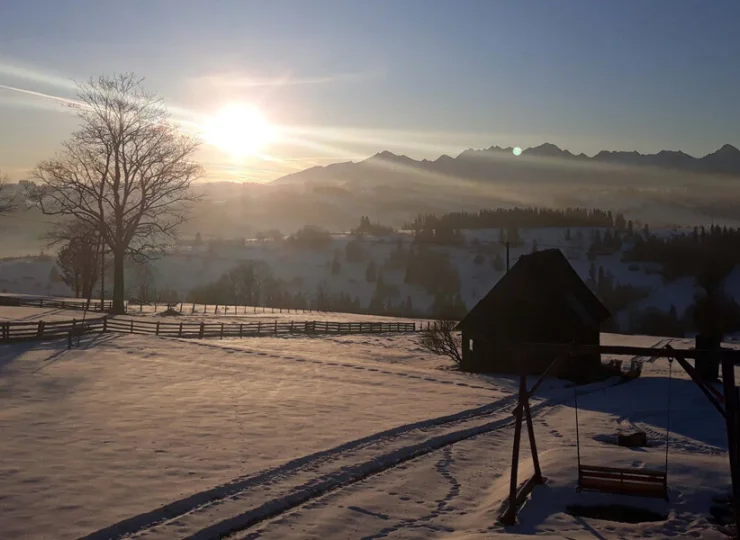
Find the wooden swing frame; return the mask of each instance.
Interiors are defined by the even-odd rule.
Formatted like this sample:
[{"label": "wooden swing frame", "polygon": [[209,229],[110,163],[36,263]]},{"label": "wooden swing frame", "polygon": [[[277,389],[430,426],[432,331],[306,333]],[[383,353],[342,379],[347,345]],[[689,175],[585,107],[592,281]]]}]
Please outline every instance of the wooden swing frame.
[{"label": "wooden swing frame", "polygon": [[[593,345],[525,343],[516,348],[512,353],[522,356],[532,353],[551,353],[555,358],[529,390],[526,385],[526,375],[520,375],[518,402],[512,414],[516,417],[513,446],[509,496],[503,505],[498,521],[504,525],[515,525],[518,510],[536,486],[545,482],[539,463],[529,401],[556,364],[564,357],[585,354],[604,354],[651,358],[666,358],[677,361],[725,420],[733,495],[733,507],[737,526],[740,531],[740,397],[735,381],[734,366],[740,364],[740,350],[716,350],[674,349],[668,345],[662,348]],[[578,490],[617,493],[625,495],[662,497],[667,495],[667,468],[665,474],[648,471],[581,465],[579,456],[579,467]],[[686,360],[697,356],[718,358],[722,367],[723,393],[719,392],[704,380]],[[526,417],[535,474],[518,488],[518,472],[522,425]]]}]

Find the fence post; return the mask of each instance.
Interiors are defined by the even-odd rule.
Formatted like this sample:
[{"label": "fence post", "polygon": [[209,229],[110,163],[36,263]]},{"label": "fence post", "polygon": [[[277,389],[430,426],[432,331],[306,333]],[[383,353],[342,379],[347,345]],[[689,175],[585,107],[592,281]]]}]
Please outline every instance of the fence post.
[{"label": "fence post", "polygon": [[304,324],[304,332],[305,334],[309,334],[309,323],[307,320]]},{"label": "fence post", "polygon": [[223,339],[224,335],[224,323],[221,323],[220,335],[220,339]]},{"label": "fence post", "polygon": [[258,337],[260,335],[261,325],[261,321],[258,321],[257,329],[257,333]]},{"label": "fence post", "polygon": [[218,313],[218,303],[214,308],[214,314]]},{"label": "fence post", "polygon": [[40,308],[43,308],[43,299],[44,298],[40,299]]},{"label": "fence post", "polygon": [[107,331],[107,316],[104,316],[103,319],[103,333],[106,333]]},{"label": "fence post", "polygon": [[38,338],[43,338],[44,328],[44,321],[39,321],[38,326]]},{"label": "fence post", "polygon": [[72,335],[72,331],[71,331],[69,332],[68,333],[68,350],[71,349],[72,349],[72,342],[73,344]]},{"label": "fence post", "polygon": [[179,326],[178,337],[182,337],[182,335],[183,323],[181,322]]},{"label": "fence post", "polygon": [[134,329],[134,323],[133,318],[130,322],[130,333],[133,333]]},{"label": "fence post", "polygon": [[143,301],[141,301],[140,304],[140,313],[143,312]]},{"label": "fence post", "polygon": [[156,326],[155,335],[159,336],[160,323],[161,322],[157,321]]},{"label": "fence post", "polygon": [[239,326],[239,337],[242,338],[243,336],[243,323],[240,323]]},{"label": "fence post", "polygon": [[192,304],[191,313],[195,313],[195,305],[194,303]]},{"label": "fence post", "polygon": [[199,339],[202,339],[204,335],[204,322],[201,322],[199,332]]},{"label": "fence post", "polygon": [[274,333],[277,334],[278,332],[278,323],[277,318],[274,323]]},{"label": "fence post", "polygon": [[291,320],[290,327],[290,332],[291,334],[294,333],[294,321]]}]

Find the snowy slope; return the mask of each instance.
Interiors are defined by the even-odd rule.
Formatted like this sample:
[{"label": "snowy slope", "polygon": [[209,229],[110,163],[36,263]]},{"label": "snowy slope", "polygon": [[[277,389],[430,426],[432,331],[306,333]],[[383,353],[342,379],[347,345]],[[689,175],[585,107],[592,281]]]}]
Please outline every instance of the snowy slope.
[{"label": "snowy slope", "polygon": [[[215,281],[224,273],[246,260],[266,261],[293,294],[300,291],[308,298],[312,298],[321,284],[334,294],[343,293],[359,298],[362,306],[367,307],[377,286],[364,278],[367,265],[371,259],[382,272],[384,283],[397,287],[397,294],[391,299],[396,305],[411,297],[415,313],[430,316],[434,298],[421,287],[404,283],[404,270],[383,269],[383,265],[399,240],[408,248],[411,238],[408,233],[386,238],[367,238],[364,244],[369,257],[363,262],[346,262],[345,247],[353,237],[341,234],[334,235],[330,246],[322,250],[300,249],[283,242],[267,241],[249,241],[242,247],[217,248],[213,253],[204,246],[196,247],[184,246],[156,261],[152,287],[175,289],[183,300],[194,287]],[[469,309],[496,284],[504,273],[493,268],[494,252],[504,253],[499,241],[499,229],[464,230],[465,246],[439,246],[434,249],[447,252],[459,275],[461,298]],[[603,267],[613,275],[616,283],[627,284],[650,289],[651,295],[634,307],[640,309],[652,307],[668,311],[672,303],[680,316],[693,301],[696,288],[692,279],[683,279],[666,284],[655,270],[646,265],[622,263],[620,252],[613,255],[597,257],[593,264]],[[0,292],[69,296],[70,292],[63,284],[49,280],[53,261],[49,258],[22,258],[0,261]],[[534,240],[540,248],[557,247],[562,249],[580,275],[587,279],[591,263],[586,256],[591,228],[571,228],[572,240],[565,241],[565,228],[532,228],[520,230],[525,245],[511,249],[512,265],[522,254],[531,253]],[[735,285],[739,282],[734,273],[727,289],[740,301],[740,289]],[[135,297],[138,293],[135,276],[128,276],[128,296]],[[339,274],[332,274],[331,267],[335,254],[339,255],[341,265]],[[485,254],[481,263],[474,262],[481,249]],[[654,232],[667,235],[674,234],[673,228]]]}]

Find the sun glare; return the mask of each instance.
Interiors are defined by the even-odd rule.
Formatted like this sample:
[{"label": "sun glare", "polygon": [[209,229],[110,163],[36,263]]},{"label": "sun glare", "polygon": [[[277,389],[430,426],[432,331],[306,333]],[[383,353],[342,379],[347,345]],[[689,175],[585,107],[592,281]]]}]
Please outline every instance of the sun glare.
[{"label": "sun glare", "polygon": [[203,129],[205,142],[236,158],[241,158],[257,154],[275,138],[275,130],[263,113],[258,107],[242,104],[231,104],[222,108],[204,124]]}]

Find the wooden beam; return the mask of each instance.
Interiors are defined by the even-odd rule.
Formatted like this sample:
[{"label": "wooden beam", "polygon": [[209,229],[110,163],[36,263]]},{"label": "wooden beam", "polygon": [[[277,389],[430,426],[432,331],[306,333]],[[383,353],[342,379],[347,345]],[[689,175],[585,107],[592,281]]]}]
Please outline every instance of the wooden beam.
[{"label": "wooden beam", "polygon": [[556,364],[563,359],[571,355],[571,345],[561,345],[561,352],[553,360],[539,377],[530,390],[525,393],[526,400],[520,400],[512,413],[515,415],[519,413],[525,402],[528,404],[529,398],[531,398],[543,383]]},{"label": "wooden beam", "polygon": [[[512,525],[516,522],[518,476],[519,454],[521,438],[523,411],[519,406],[519,412],[516,417],[512,456],[512,463],[510,481],[510,490],[508,507],[500,519],[503,524]],[[526,394],[526,380],[525,376],[521,376],[520,380],[519,401],[520,406],[523,398]]]},{"label": "wooden beam", "polygon": [[523,343],[516,346],[517,351],[528,353],[533,352],[545,353],[546,352],[557,353],[565,347],[574,355],[587,354],[605,354],[629,356],[638,356],[654,358],[695,358],[700,355],[711,355],[721,360],[727,359],[736,364],[740,364],[740,350],[730,350],[726,349],[716,350],[674,349],[629,346],[607,345],[595,345],[577,344],[567,345],[556,343]]},{"label": "wooden beam", "polygon": [[542,476],[538,455],[536,444],[535,435],[533,427],[533,422],[528,399],[527,397],[524,404],[524,413],[526,418],[529,437],[530,447],[532,455],[534,470],[534,478],[538,483],[542,483],[544,480]]},{"label": "wooden beam", "polygon": [[[710,392],[710,386],[698,375],[693,367],[684,358],[678,357],[674,359],[686,372],[705,395],[712,405],[716,408],[723,418],[726,418],[726,413],[725,406],[719,401],[713,387]],[[665,347],[675,352],[669,345]]]}]

